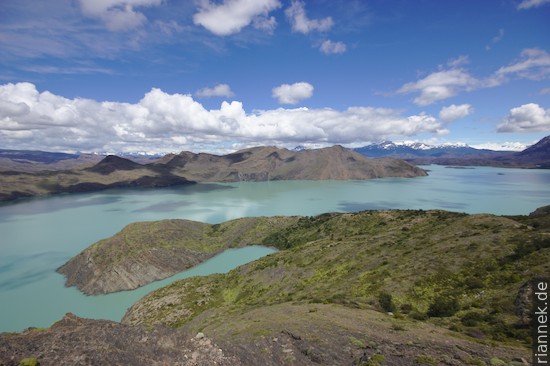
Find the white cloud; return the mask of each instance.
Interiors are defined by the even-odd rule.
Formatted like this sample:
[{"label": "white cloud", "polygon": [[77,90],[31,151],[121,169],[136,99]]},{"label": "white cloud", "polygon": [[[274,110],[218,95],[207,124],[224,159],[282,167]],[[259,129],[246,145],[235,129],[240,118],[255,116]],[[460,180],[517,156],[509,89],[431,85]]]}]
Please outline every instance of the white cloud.
[{"label": "white cloud", "polygon": [[196,96],[201,97],[214,97],[218,96],[225,97],[231,97],[235,95],[228,84],[218,84],[212,88],[208,88],[208,87],[198,90],[195,94]]},{"label": "white cloud", "polygon": [[467,104],[463,104],[459,105],[452,104],[452,105],[442,108],[439,114],[440,119],[445,122],[451,122],[464,117],[473,113],[473,109],[471,105]]},{"label": "white cloud", "polygon": [[314,144],[355,143],[380,140],[392,136],[412,136],[424,133],[442,134],[447,132],[436,118],[425,114],[406,116],[395,110],[369,107],[354,107],[341,111],[330,109],[284,108],[246,113],[241,102],[223,102],[219,109],[208,110],[189,95],[166,93],[159,89],[151,89],[138,103],[104,102],[80,98],[70,99],[47,92],[39,92],[32,83],[0,84],[0,138],[5,147],[30,148],[49,150],[133,152],[137,151],[160,152],[180,151],[186,149],[219,150],[220,146],[229,146],[235,143],[252,145],[269,144]]},{"label": "white cloud", "polygon": [[253,27],[260,30],[264,31],[272,35],[277,25],[276,19],[272,16],[268,18],[267,16],[259,16],[253,19]]},{"label": "white cloud", "polygon": [[550,109],[545,110],[537,104],[533,103],[530,103],[511,109],[509,115],[497,127],[497,132],[550,132]]},{"label": "white cloud", "polygon": [[320,49],[320,51],[326,54],[340,54],[346,52],[347,48],[346,43],[345,45],[342,41],[334,42],[330,40],[326,40],[321,44]]},{"label": "white cloud", "polygon": [[[447,62],[447,66],[451,68],[458,68],[458,67],[466,65],[470,63],[469,57],[465,55],[461,55],[457,57],[448,61]],[[440,66],[440,68],[443,68],[443,66]]]},{"label": "white cloud", "polygon": [[224,0],[222,4],[211,3],[210,0],[204,0],[200,2],[199,10],[193,17],[194,23],[202,26],[211,32],[219,36],[225,36],[240,32],[242,28],[254,23],[255,28],[266,30],[272,32],[276,24],[274,17],[267,18],[268,13],[282,6],[279,0]]},{"label": "white cloud", "polygon": [[300,0],[292,0],[290,7],[285,10],[285,14],[289,19],[291,23],[293,31],[306,34],[312,31],[327,31],[333,26],[334,22],[330,16],[319,20],[314,19],[312,20],[307,17],[305,10],[305,3]]},{"label": "white cloud", "polygon": [[504,35],[504,29],[500,28],[499,31],[498,35],[492,38],[491,42],[492,43],[485,46],[486,51],[491,49],[491,44],[494,44],[498,43],[503,39]]},{"label": "white cloud", "polygon": [[550,88],[544,88],[540,90],[539,93],[541,95],[550,95]]},{"label": "white cloud", "polygon": [[541,6],[545,4],[546,4],[550,3],[550,0],[523,0],[518,4],[517,8],[521,10],[523,10]]},{"label": "white cloud", "polygon": [[544,79],[550,77],[550,54],[543,50],[535,48],[521,50],[520,59],[514,63],[500,68],[495,72],[494,78],[501,83],[505,81],[509,77],[514,77],[523,79],[538,80]]},{"label": "white cloud", "polygon": [[273,88],[272,92],[272,96],[277,99],[280,104],[296,104],[300,101],[311,97],[313,94],[314,87],[310,84],[306,82],[298,82],[293,84],[283,84],[277,87]]},{"label": "white cloud", "polygon": [[466,70],[460,68],[437,71],[420,80],[403,85],[396,93],[405,94],[418,92],[421,94],[414,99],[414,103],[421,106],[429,105],[441,100],[447,99],[456,95],[460,92],[466,90],[473,90],[479,86],[479,81],[468,73]]},{"label": "white cloud", "polygon": [[488,77],[479,79],[471,75],[463,66],[469,62],[468,57],[461,56],[448,62],[446,66],[439,65],[439,70],[430,74],[422,79],[405,84],[396,92],[399,94],[420,93],[414,100],[414,103],[421,106],[427,105],[453,97],[464,91],[471,91],[482,88],[498,87],[512,79],[526,79],[538,81],[539,80],[550,78],[550,54],[543,50],[535,48],[522,50],[519,60],[501,68]]},{"label": "white cloud", "polygon": [[144,24],[147,20],[143,13],[135,11],[135,7],[142,7],[157,6],[161,4],[163,0],[80,0],[80,4],[82,12],[85,16],[101,19],[109,30],[114,31],[124,31],[136,28]]}]

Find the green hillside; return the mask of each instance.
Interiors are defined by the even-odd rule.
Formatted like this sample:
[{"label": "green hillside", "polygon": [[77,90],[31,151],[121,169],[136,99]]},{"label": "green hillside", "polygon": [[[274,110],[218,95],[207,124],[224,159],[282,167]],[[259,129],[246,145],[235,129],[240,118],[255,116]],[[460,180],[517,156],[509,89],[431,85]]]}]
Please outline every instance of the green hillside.
[{"label": "green hillside", "polygon": [[[350,214],[329,214],[299,219],[296,223],[265,238],[263,244],[274,245],[283,250],[225,274],[183,280],[149,294],[130,309],[122,321],[129,324],[158,324],[207,331],[229,340],[246,333],[248,337],[270,335],[270,324],[279,324],[272,319],[285,315],[271,313],[290,307],[301,307],[305,314],[318,311],[321,305],[350,316],[357,313],[372,317],[372,310],[393,314],[386,319],[393,328],[415,328],[425,324],[449,331],[450,337],[457,337],[494,346],[510,345],[526,348],[531,342],[528,324],[529,298],[525,296],[525,283],[536,276],[548,276],[550,272],[550,217],[547,210],[539,210],[537,215],[507,218],[491,215],[471,215],[441,211],[397,211],[372,211]],[[251,323],[243,329],[243,319],[247,313]],[[305,320],[298,317],[290,323],[297,324]],[[328,325],[325,318],[321,323],[336,331]]]}]

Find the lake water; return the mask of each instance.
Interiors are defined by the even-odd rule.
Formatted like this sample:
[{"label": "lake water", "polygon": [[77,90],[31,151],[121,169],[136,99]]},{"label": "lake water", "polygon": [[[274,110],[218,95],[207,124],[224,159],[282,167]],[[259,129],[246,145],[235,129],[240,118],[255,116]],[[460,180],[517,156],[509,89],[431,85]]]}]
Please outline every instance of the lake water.
[{"label": "lake water", "polygon": [[74,288],[64,288],[64,277],[55,272],[56,268],[97,240],[113,235],[131,222],[178,218],[217,223],[240,217],[284,215],[313,215],[334,211],[340,212],[373,209],[441,209],[471,213],[526,214],[541,206],[550,204],[550,170],[531,170],[478,167],[474,169],[452,169],[439,166],[429,166],[430,176],[411,179],[392,178],[364,181],[287,181],[254,183],[206,184],[151,190],[112,190],[96,193],[57,196],[25,200],[15,203],[0,205],[0,331],[19,331],[30,326],[46,328],[69,311],[83,317],[119,320],[130,305],[150,291],[164,285],[177,278],[227,271],[239,265],[271,253],[271,249],[257,246],[227,251],[195,268],[171,278],[136,290],[101,296],[84,296]]}]

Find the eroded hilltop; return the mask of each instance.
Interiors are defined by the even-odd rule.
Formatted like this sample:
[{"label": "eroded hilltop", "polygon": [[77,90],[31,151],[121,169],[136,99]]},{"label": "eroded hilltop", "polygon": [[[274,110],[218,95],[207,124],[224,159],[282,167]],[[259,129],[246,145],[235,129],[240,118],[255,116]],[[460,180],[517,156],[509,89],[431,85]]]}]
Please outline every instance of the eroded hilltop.
[{"label": "eroded hilltop", "polygon": [[0,202],[23,197],[61,193],[85,192],[117,187],[162,187],[201,182],[224,182],[286,180],[320,180],[335,179],[339,180],[384,178],[385,177],[414,177],[428,175],[425,171],[404,161],[391,158],[370,159],[340,146],[328,148],[298,152],[272,147],[260,147],[242,150],[228,155],[196,154],[189,152],[183,152],[177,155],[171,154],[165,156],[154,163],[142,164],[115,156],[108,156],[94,166],[84,168],[58,171],[26,172],[6,170],[0,172]]},{"label": "eroded hilltop", "polygon": [[[122,240],[93,245],[90,260],[95,261],[94,253],[122,258],[134,255],[127,247],[129,241],[153,242],[147,248],[172,246],[168,234],[180,225],[187,250],[217,251],[222,241],[232,237],[235,245],[260,242],[278,247],[280,251],[227,273],[181,280],[149,294],[130,308],[120,324],[97,321],[62,322],[50,329],[0,336],[0,365],[8,357],[35,357],[45,365],[76,357],[74,349],[80,349],[87,361],[105,362],[112,355],[134,361],[129,351],[138,345],[146,355],[135,364],[147,364],[160,343],[172,363],[191,364],[188,357],[201,355],[199,348],[192,349],[193,340],[207,338],[230,365],[297,365],[336,364],[340,365],[493,364],[521,365],[529,362],[531,298],[530,279],[550,274],[550,207],[544,207],[527,216],[471,215],[444,211],[398,210],[327,214],[311,217],[237,219],[216,226],[175,220],[135,224]],[[141,334],[117,339],[112,332]],[[179,341],[188,352],[182,355],[174,350]],[[64,349],[61,342],[70,334],[72,345]],[[57,339],[55,351],[45,339]],[[92,348],[106,351],[92,353]]]}]

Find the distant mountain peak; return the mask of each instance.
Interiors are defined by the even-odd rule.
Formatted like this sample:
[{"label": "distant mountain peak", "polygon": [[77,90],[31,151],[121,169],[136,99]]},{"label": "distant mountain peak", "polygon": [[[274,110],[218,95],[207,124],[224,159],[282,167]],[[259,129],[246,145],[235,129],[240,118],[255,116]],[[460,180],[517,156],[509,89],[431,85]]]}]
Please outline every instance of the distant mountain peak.
[{"label": "distant mountain peak", "polygon": [[537,155],[541,155],[547,156],[550,160],[550,135],[543,138],[539,141],[521,152],[518,153],[518,155],[523,156]]}]

